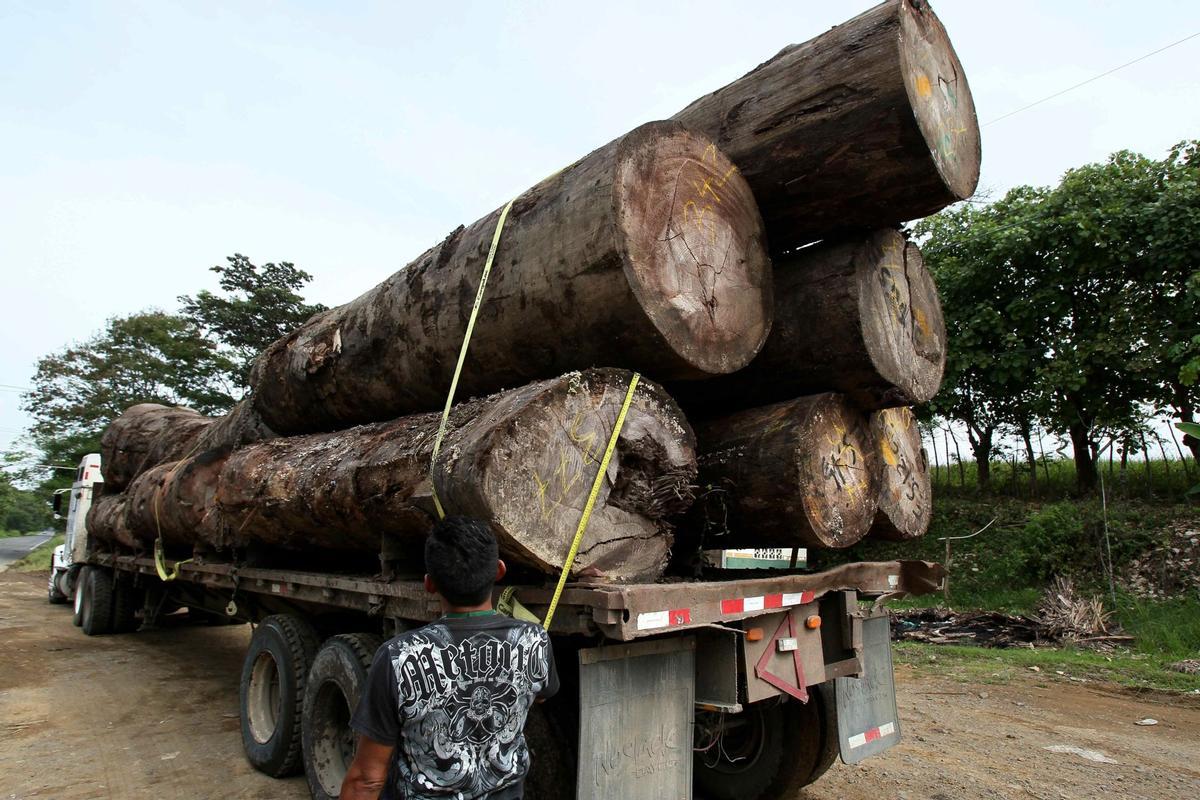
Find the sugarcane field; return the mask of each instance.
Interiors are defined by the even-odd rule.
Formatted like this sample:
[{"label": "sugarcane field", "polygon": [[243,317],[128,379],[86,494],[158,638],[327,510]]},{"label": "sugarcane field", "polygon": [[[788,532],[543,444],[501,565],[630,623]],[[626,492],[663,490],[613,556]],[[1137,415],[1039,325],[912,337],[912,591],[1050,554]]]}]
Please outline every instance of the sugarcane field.
[{"label": "sugarcane field", "polygon": [[4,324],[0,395],[0,798],[312,798],[316,800],[817,800],[1185,798],[1200,793],[1200,89],[1195,77],[1200,7],[1164,0],[1130,10],[1072,0],[1060,4],[842,0],[825,4],[302,4],[0,4],[0,46],[14,79],[0,89]]}]

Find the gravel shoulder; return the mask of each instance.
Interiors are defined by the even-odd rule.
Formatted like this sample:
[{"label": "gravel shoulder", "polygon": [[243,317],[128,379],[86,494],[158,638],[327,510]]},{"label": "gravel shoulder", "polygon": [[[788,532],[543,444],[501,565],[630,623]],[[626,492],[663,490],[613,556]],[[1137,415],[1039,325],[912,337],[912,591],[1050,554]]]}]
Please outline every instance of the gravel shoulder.
[{"label": "gravel shoulder", "polygon": [[[130,635],[87,638],[71,624],[69,607],[46,603],[44,573],[0,574],[0,798],[256,798],[286,800],[309,797],[303,777],[278,781],[254,772],[243,759],[239,731],[237,686],[250,627],[175,627]],[[1015,676],[1006,683],[966,683],[909,665],[898,665],[896,675],[904,741],[884,755],[850,768],[839,763],[802,797],[814,800],[1005,798],[1177,798],[1200,796],[1200,704],[1194,696],[1140,695],[1098,684],[1080,684],[1036,674]],[[1047,747],[1076,748],[1108,760],[1094,761],[1073,752],[1051,752]],[[1133,723],[1150,716],[1159,724],[1143,728]]]}]

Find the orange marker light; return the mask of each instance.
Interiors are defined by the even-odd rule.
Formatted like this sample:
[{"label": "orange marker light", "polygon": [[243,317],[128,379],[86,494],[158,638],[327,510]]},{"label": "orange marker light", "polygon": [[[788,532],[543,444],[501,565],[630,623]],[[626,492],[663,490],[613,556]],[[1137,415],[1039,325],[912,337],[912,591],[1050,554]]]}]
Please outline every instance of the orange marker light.
[{"label": "orange marker light", "polygon": [[814,630],[820,628],[822,621],[820,615],[810,615],[805,621],[805,626],[807,629]]},{"label": "orange marker light", "polygon": [[764,630],[760,627],[754,627],[747,630],[746,635],[747,640],[753,642],[762,640],[764,636]]}]

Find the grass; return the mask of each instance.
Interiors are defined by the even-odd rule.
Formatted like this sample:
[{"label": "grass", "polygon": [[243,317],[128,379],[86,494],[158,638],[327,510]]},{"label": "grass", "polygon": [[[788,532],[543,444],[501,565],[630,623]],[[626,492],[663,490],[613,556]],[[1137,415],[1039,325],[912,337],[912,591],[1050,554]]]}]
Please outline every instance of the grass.
[{"label": "grass", "polygon": [[[1129,461],[1122,472],[1118,458],[1111,463],[1104,457],[1098,465],[1104,481],[1106,492],[1110,497],[1183,500],[1190,489],[1200,481],[1200,471],[1191,459],[1186,462],[1173,458],[1153,458],[1148,461]],[[955,496],[979,496],[977,463],[972,460],[932,466],[931,474],[935,495],[939,493]],[[1068,458],[1038,460],[1037,498],[1064,498],[1076,495],[1076,475],[1074,461]],[[1033,496],[1028,463],[1020,458],[1016,461],[997,460],[990,463],[991,494],[1027,498]]]},{"label": "grass", "polygon": [[942,675],[962,682],[989,684],[1006,684],[1037,671],[1048,682],[1073,678],[1109,683],[1135,689],[1149,689],[1174,693],[1200,691],[1200,676],[1178,673],[1165,669],[1172,659],[1120,650],[1111,654],[1076,648],[987,648],[968,646],[899,642],[894,645],[894,656],[897,662],[909,665],[921,673]]},{"label": "grass", "polygon": [[9,569],[18,572],[29,572],[50,570],[54,548],[63,543],[65,538],[64,534],[60,533],[31,551],[23,557],[10,565]]}]

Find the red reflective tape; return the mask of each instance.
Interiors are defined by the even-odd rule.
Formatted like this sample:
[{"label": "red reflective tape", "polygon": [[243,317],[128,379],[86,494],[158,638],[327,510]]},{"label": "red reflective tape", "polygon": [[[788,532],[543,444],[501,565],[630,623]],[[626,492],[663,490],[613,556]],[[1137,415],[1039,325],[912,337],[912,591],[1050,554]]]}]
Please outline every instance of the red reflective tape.
[{"label": "red reflective tape", "polygon": [[691,623],[690,608],[682,608],[680,609],[674,609],[669,612],[670,622],[671,625],[683,625]]},{"label": "red reflective tape", "polygon": [[783,596],[781,592],[780,594],[776,594],[766,595],[764,599],[764,608],[783,608]]},{"label": "red reflective tape", "polygon": [[865,732],[865,738],[866,742],[870,742],[875,741],[881,738],[880,728],[876,727],[869,730]]},{"label": "red reflective tape", "polygon": [[744,609],[744,601],[741,599],[733,599],[729,600],[721,600],[721,610],[722,614],[733,614],[742,613]]}]

